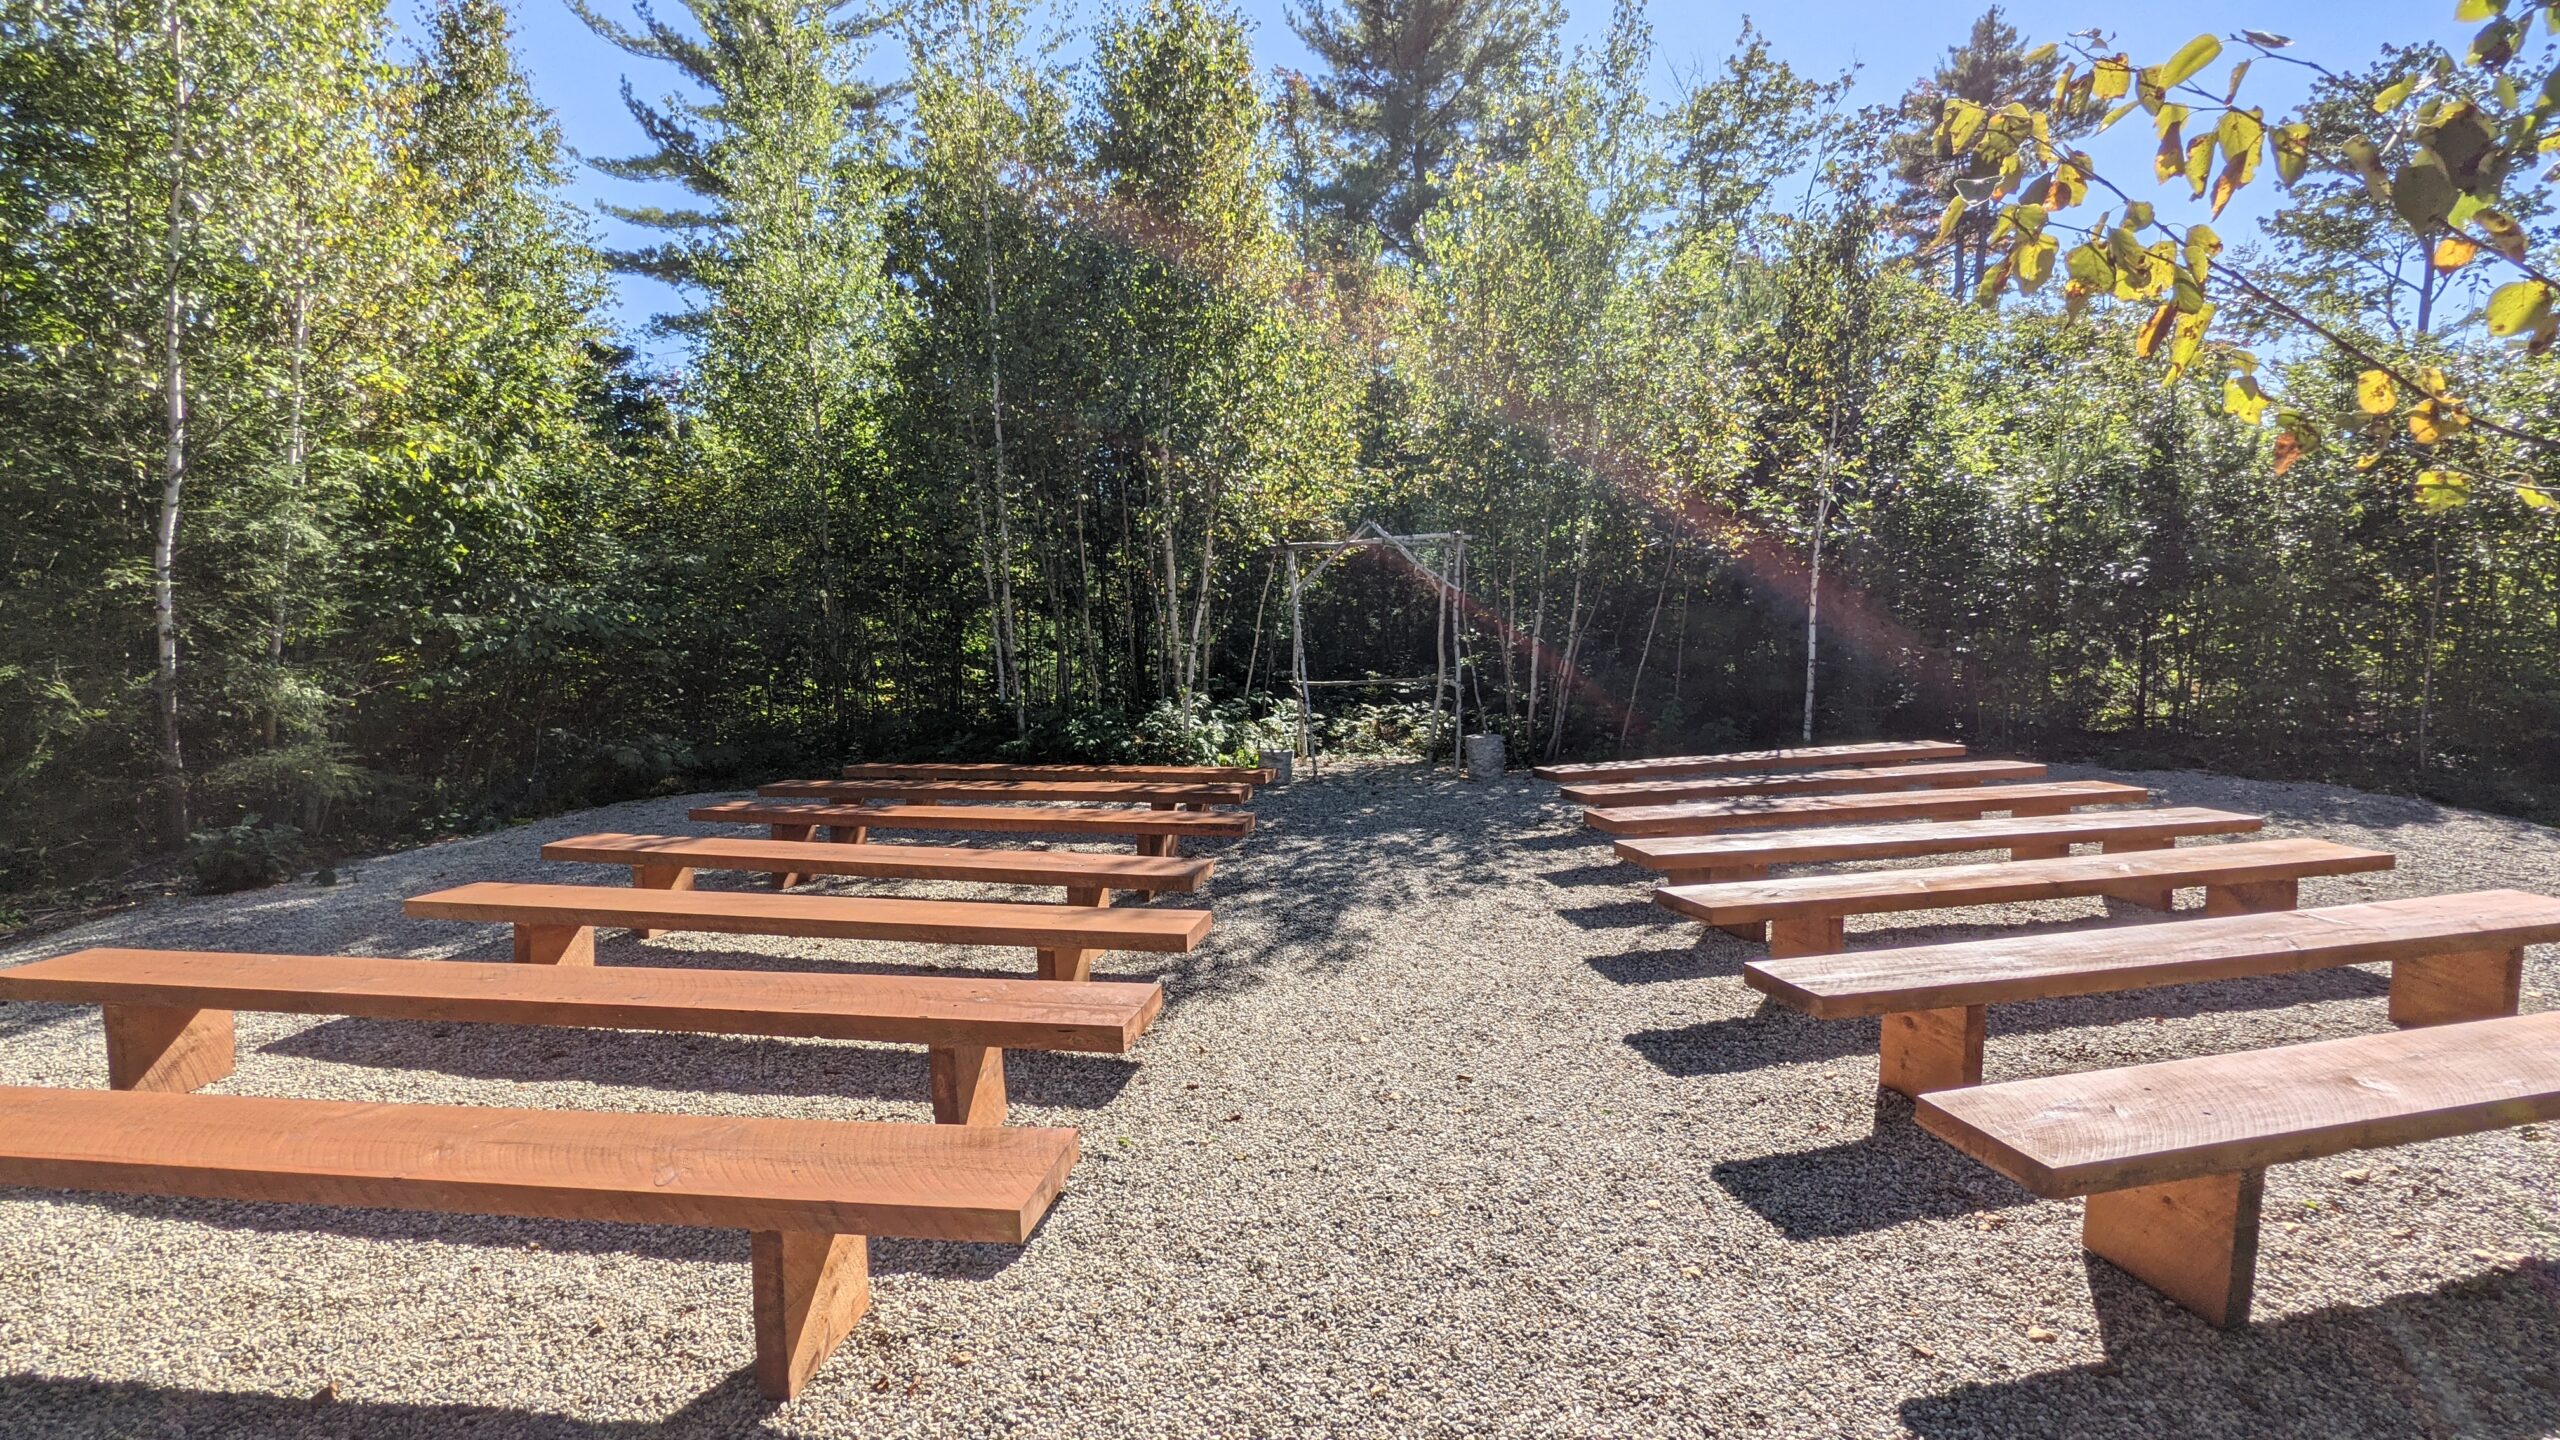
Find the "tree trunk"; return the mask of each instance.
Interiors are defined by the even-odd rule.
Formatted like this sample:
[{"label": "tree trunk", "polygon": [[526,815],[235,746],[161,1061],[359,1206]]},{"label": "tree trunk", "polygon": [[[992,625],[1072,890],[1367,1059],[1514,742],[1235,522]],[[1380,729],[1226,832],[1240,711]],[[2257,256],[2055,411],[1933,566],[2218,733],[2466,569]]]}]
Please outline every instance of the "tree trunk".
[{"label": "tree trunk", "polygon": [[[280,683],[288,630],[294,548],[293,522],[301,499],[307,492],[306,368],[309,334],[309,297],[307,283],[298,279],[293,290],[289,382],[286,472],[292,491],[285,509],[287,520],[279,545],[278,572],[267,647],[271,683]],[[280,702],[270,702],[264,720],[263,742],[271,749],[280,744]]]},{"label": "tree trunk", "polygon": [[1617,747],[1617,755],[1623,759],[1637,710],[1637,703],[1641,685],[1661,616],[1669,581],[1677,558],[1678,540],[1674,537],[1657,590],[1657,594],[1630,686]]},{"label": "tree trunk", "polygon": [[185,314],[181,284],[189,212],[185,184],[187,110],[190,96],[184,61],[184,28],[177,0],[169,0],[166,23],[174,85],[168,151],[171,174],[164,240],[163,377],[166,426],[161,489],[152,542],[152,575],[162,798],[162,841],[173,848],[184,844],[191,829],[187,774],[182,750],[178,704],[179,654],[174,578],[174,552],[188,464],[187,368],[184,347]]}]

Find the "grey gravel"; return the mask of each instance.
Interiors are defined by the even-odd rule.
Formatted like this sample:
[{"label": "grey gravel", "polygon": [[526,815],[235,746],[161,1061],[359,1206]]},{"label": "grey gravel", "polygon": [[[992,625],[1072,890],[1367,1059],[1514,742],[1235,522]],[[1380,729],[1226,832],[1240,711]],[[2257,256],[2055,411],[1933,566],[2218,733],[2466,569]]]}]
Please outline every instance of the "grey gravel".
[{"label": "grey gravel", "polygon": [[[744,1235],[0,1190],[0,1436],[471,1436],[475,1437],[1364,1435],[2519,1436],[2560,1432],[2560,1290],[2550,1134],[2539,1127],[2275,1169],[2252,1330],[2219,1334],[2078,1250],[2076,1204],[2038,1202],[1911,1127],[1907,1105],[1874,1099],[1874,1029],[1765,1009],[1735,975],[1754,948],[1652,910],[1643,885],[1536,780],[1464,784],[1403,764],[1334,765],[1259,799],[1260,832],[1217,853],[1213,935],[1193,957],[1106,957],[1097,974],[1163,976],[1173,1003],[1135,1057],[1016,1057],[1016,1121],[1082,1126],[1086,1155],[1050,1221],[1024,1249],[875,1241],[874,1309],[799,1401],[769,1407],[752,1388]],[[926,1120],[921,1052],[850,1044],[243,1016],[235,1094]],[[96,943],[503,959],[503,930],[400,917],[401,896],[475,878],[622,883],[620,874],[538,862],[539,842],[592,829],[682,831],[695,795],[612,807],[348,866],[349,883],[158,903],[0,952],[6,964]],[[2355,970],[1995,1010],[1991,1079],[2383,1030],[2383,974]],[[2142,776],[2166,801],[2266,811],[2272,829],[2394,848],[2399,871],[2306,884],[2305,904],[2498,886],[2560,888],[2560,834],[2410,800],[2182,773]],[[609,932],[604,963],[1028,970],[1010,952]],[[102,1086],[105,1072],[94,1009],[0,1006],[0,1083]],[[1957,937],[2026,923],[2110,923],[2094,900],[1852,921],[1852,944]],[[2533,954],[2526,1008],[2552,1005],[2553,956]]]}]

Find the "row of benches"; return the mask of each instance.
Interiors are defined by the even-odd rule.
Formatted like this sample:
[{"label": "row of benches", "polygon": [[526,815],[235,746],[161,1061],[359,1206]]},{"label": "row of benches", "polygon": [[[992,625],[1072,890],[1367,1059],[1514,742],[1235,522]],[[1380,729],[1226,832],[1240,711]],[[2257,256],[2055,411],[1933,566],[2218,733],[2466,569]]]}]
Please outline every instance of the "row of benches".
[{"label": "row of benches", "polygon": [[[1112,895],[1198,892],[1214,863],[1174,854],[1179,837],[1248,834],[1252,817],[1178,808],[1240,802],[1270,774],[1157,767],[1135,774],[1029,767],[920,767],[927,772],[776,788],[830,803],[706,806],[695,818],[769,824],[774,839],[598,834],[546,844],[545,859],[629,867],[633,886],[472,883],[408,899],[409,915],[510,924],[516,964],[93,948],[0,972],[0,999],[101,1005],[111,1093],[0,1087],[0,1184],[232,1199],[720,1227],[750,1231],[757,1383],[773,1399],[795,1395],[868,1306],[867,1235],[1023,1244],[1057,1195],[1078,1154],[1076,1130],[1006,1127],[1006,1050],[1126,1053],[1163,1009],[1160,984],[1089,979],[1098,951],[1188,952],[1210,929],[1206,910],[1114,908]],[[934,1125],[348,1104],[193,1093],[233,1073],[239,1011],[431,1021],[855,1040],[925,1047]],[[595,967],[595,930],[608,925],[649,936],[671,930],[1022,947],[1038,955],[1038,979]],[[770,874],[782,888],[817,874],[1057,887],[1063,904],[695,890],[704,869]],[[874,827],[1133,837],[1139,855],[868,844]],[[1111,799],[1149,809],[838,804],[928,795],[938,799]]]},{"label": "row of benches", "polygon": [[[1956,761],[1943,741],[1724,756],[1548,769],[1625,859],[1664,876],[1654,900],[1676,913],[1767,943],[1770,957],[1744,966],[1746,984],[1816,1018],[1879,1020],[1879,1085],[1914,1098],[1916,1123],[2045,1198],[2085,1197],[2084,1246],[2220,1326],[2247,1320],[2264,1171],[2271,1164],[2532,1122],[2560,1111],[2560,1014],[2519,1016],[2525,947],[2560,941],[2560,900],[2512,890],[2297,909],[2300,880],[2391,868],[2389,853],[2310,839],[2249,839],[2179,850],[2180,838],[2255,834],[2263,818],[2191,806],[2081,814],[2081,806],[2140,804],[2148,792],[2107,782],[2015,783],[2018,773]],[[2391,966],[2388,1014],[2398,1033],[1982,1086],[1988,1006],[2373,963]],[[2188,887],[2203,889],[2205,916],[2165,925],[1844,952],[1844,917],[2090,895],[2165,913]],[[2005,849],[2007,862],[1768,878],[1772,866],[1908,858]],[[1874,770],[1820,770],[1846,760]]]}]

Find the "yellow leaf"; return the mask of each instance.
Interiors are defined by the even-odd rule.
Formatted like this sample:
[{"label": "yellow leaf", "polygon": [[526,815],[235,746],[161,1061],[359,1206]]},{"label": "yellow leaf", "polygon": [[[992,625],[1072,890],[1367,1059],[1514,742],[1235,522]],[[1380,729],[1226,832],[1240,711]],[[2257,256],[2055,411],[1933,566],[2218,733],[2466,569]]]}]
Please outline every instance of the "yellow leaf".
[{"label": "yellow leaf", "polygon": [[2431,511],[2439,511],[2457,507],[2465,503],[2468,497],[2469,477],[2461,472],[2441,469],[2423,471],[2417,478],[2415,499],[2422,508]]},{"label": "yellow leaf", "polygon": [[2450,273],[2462,269],[2477,255],[2480,245],[2464,235],[2448,235],[2439,241],[2432,254],[2432,264],[2437,271]]},{"label": "yellow leaf", "polygon": [[2549,491],[2538,486],[2520,483],[2516,488],[2517,495],[2528,507],[2540,510],[2560,508],[2560,497],[2556,497]]},{"label": "yellow leaf", "polygon": [[2362,371],[2357,383],[2356,394],[2358,406],[2365,413],[2371,415],[2389,414],[2398,407],[2397,385],[2389,374],[2380,369]]},{"label": "yellow leaf", "polygon": [[2179,312],[2173,304],[2162,304],[2153,314],[2138,334],[2136,348],[2137,357],[2149,359],[2170,333]]},{"label": "yellow leaf", "polygon": [[2210,33],[2197,35],[2160,67],[2159,82],[2164,90],[2184,82],[2200,72],[2221,54],[2222,42]]},{"label": "yellow leaf", "polygon": [[2246,375],[2237,375],[2225,380],[2224,389],[2224,408],[2226,412],[2254,426],[2263,423],[2264,412],[2270,402],[2253,377]]},{"label": "yellow leaf", "polygon": [[2492,294],[2486,308],[2487,329],[2493,336],[2508,337],[2537,329],[2552,313],[2552,292],[2550,286],[2539,280],[2521,280],[2504,285]]},{"label": "yellow leaf", "polygon": [[2096,60],[2093,73],[2092,96],[2098,100],[2113,100],[2126,94],[2129,88],[2132,67],[2128,56],[2120,54]]},{"label": "yellow leaf", "polygon": [[1950,240],[1966,208],[1966,202],[1960,194],[1951,198],[1942,215],[1939,226],[1930,248],[1942,246]]}]

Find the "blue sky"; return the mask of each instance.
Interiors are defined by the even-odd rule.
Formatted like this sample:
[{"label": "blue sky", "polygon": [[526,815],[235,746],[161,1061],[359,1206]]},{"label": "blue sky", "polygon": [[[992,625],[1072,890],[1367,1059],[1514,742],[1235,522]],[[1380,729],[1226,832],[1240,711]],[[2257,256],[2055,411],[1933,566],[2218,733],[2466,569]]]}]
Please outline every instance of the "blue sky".
[{"label": "blue sky", "polygon": [[[1668,94],[1680,78],[1722,58],[1747,16],[1770,37],[1774,53],[1807,72],[1827,75],[1858,67],[1854,103],[1891,100],[1964,37],[1978,3],[1797,3],[1751,7],[1656,0],[1651,13],[1658,45],[1655,87]],[[2003,8],[2032,44],[2096,24],[2108,29],[2140,64],[2160,60],[2199,31],[2226,34],[2240,26],[2293,36],[2296,53],[2338,69],[2361,68],[2388,42],[2432,38],[2454,43],[2471,28],[2452,23],[2453,0],[2389,4],[2376,0],[2212,0],[2162,0],[2140,7],[2085,3],[2018,3]],[[673,83],[666,68],[627,55],[594,36],[561,0],[515,0],[520,42],[541,98],[557,112],[571,145],[585,155],[620,156],[641,149],[642,139],[619,99],[624,76],[645,97],[656,97]],[[1242,0],[1264,67],[1306,67],[1307,55],[1285,22],[1285,0]],[[2111,172],[2147,179],[2150,127],[2131,118],[2105,139],[2097,158]],[[2274,114],[2298,100],[2303,88],[2294,68],[2260,63],[2251,75],[2246,94]],[[634,333],[649,314],[674,307],[674,296],[654,283],[623,276],[619,282],[619,318]],[[581,202],[673,199],[582,167],[574,192]],[[1609,0],[1569,0],[1568,40],[1592,39],[1609,23]],[[2221,228],[2235,238],[2253,216],[2237,207]],[[1087,17],[1101,12],[1109,0],[1089,0],[1072,12]],[[627,14],[628,0],[597,0],[606,14]],[[630,238],[611,222],[601,223],[607,239]],[[659,0],[662,13],[682,13],[681,0]]]}]

